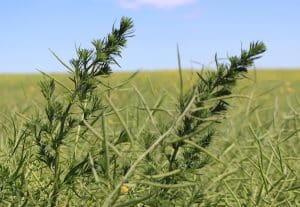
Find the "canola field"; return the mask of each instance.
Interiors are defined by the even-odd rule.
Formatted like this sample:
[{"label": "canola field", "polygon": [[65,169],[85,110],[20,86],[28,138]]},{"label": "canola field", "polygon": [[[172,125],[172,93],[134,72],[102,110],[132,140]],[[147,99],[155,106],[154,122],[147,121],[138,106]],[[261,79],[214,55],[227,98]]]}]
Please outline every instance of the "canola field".
[{"label": "canola field", "polygon": [[[260,70],[250,71],[247,79],[240,80],[234,90],[235,98],[229,100],[230,107],[225,119],[217,125],[215,134],[212,142],[205,152],[211,159],[209,164],[202,168],[197,179],[200,184],[190,192],[197,190],[202,193],[195,195],[189,195],[193,200],[194,206],[300,206],[300,105],[300,70],[277,69],[279,70]],[[134,88],[138,88],[150,107],[155,105],[162,96],[165,100],[160,107],[161,110],[171,114],[175,109],[179,92],[179,78],[178,71],[173,71],[161,71],[139,72],[131,80],[126,80],[133,74],[128,72],[113,73],[110,77],[103,78],[103,83],[109,86],[115,86],[120,83],[126,83],[123,87],[111,96],[116,107],[128,106],[129,113],[126,108],[120,112],[124,118],[127,126],[137,123],[140,127],[142,117],[137,120],[130,117],[131,106],[141,106],[141,100],[137,98]],[[43,79],[42,75],[31,74],[25,75],[11,75],[1,74],[0,79],[0,139],[1,163],[5,163],[3,152],[8,151],[7,136],[14,136],[10,127],[16,127],[20,125],[11,120],[21,121],[25,117],[31,117],[42,109],[44,102],[38,84]],[[158,187],[163,189],[165,185],[149,182],[136,183],[133,179],[132,184],[122,186],[120,200],[124,199],[124,205],[120,202],[117,206],[149,206],[153,205],[146,202],[152,196],[145,198],[144,205],[133,205],[129,203],[138,199],[142,203],[144,197],[138,198],[132,196],[139,193],[134,190],[141,185],[149,186],[149,193]],[[93,191],[86,192],[82,188],[82,195],[75,198],[67,198],[68,193],[61,191],[62,195],[58,201],[62,206],[94,206],[98,201],[100,195]],[[28,201],[24,201],[24,195],[10,195],[9,189],[7,194],[0,192],[0,206],[29,203],[46,203],[47,198],[42,198],[37,194],[31,195],[28,190]],[[191,87],[196,78],[196,71],[183,71],[183,87],[185,91]],[[115,117],[107,120],[108,133],[113,133],[115,127],[120,127],[119,120]],[[54,74],[55,79],[67,85],[71,84],[67,76],[62,74]],[[163,201],[156,206],[188,206],[187,201],[183,204],[177,203],[171,204]],[[37,184],[30,187],[38,189],[38,185],[46,185],[47,180],[36,181],[33,173],[32,182]],[[169,200],[171,195],[162,195],[163,191],[154,191],[162,198]],[[171,191],[176,195],[176,183],[175,183]],[[159,116],[158,120],[163,121],[165,116]],[[25,177],[30,175],[30,170],[25,172]],[[145,122],[143,127],[149,127]],[[4,173],[1,167],[0,174]],[[17,164],[12,161],[11,165]],[[145,195],[146,191],[140,194]]]}]

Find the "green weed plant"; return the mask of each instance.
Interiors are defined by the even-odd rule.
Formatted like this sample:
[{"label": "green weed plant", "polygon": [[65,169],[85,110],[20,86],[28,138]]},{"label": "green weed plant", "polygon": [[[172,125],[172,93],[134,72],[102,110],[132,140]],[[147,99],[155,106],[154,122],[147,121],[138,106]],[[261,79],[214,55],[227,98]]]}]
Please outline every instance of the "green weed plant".
[{"label": "green weed plant", "polygon": [[[92,41],[93,49],[76,48],[77,57],[66,64],[54,52],[53,54],[68,72],[69,80],[59,80],[53,76],[43,73],[45,78],[39,85],[44,102],[31,116],[19,114],[11,121],[13,128],[6,131],[11,134],[1,155],[0,174],[0,204],[6,206],[99,206],[107,207],[144,206],[292,206],[299,204],[299,191],[298,168],[293,166],[298,155],[291,139],[298,135],[299,130],[295,124],[299,119],[295,113],[282,120],[275,115],[271,121],[261,122],[258,107],[254,107],[254,95],[234,95],[233,89],[239,80],[245,78],[248,70],[267,49],[262,42],[252,42],[248,50],[241,49],[241,55],[229,57],[227,63],[221,63],[215,56],[216,70],[204,70],[196,73],[191,87],[186,89],[181,66],[179,50],[177,50],[179,71],[178,92],[174,107],[165,108],[164,102],[170,103],[168,94],[161,94],[151,104],[137,86],[130,84],[136,73],[132,74],[129,78],[114,84],[110,83],[111,65],[119,65],[116,58],[121,57],[121,51],[126,45],[127,39],[133,36],[133,21],[129,18],[123,17],[118,27],[113,26],[111,33],[102,39]],[[246,111],[236,119],[248,119],[237,129],[225,120],[233,98],[249,100]],[[230,127],[244,139],[237,142],[222,140],[222,145],[214,145],[221,132],[231,134]],[[136,96],[130,97],[136,104],[124,103],[117,99],[116,93],[129,90]],[[289,154],[283,148],[285,143],[294,151]],[[228,128],[219,128],[225,124]]]}]

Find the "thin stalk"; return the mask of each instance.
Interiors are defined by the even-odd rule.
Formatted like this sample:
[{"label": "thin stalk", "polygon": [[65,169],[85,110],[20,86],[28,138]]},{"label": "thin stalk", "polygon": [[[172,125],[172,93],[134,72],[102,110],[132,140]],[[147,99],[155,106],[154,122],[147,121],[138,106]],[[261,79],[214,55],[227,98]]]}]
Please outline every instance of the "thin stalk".
[{"label": "thin stalk", "polygon": [[173,171],[160,174],[148,176],[149,175],[142,175],[142,176],[147,178],[150,179],[160,179],[171,176],[178,174],[183,171],[181,169],[177,169]]},{"label": "thin stalk", "polygon": [[115,187],[115,188],[109,195],[105,200],[103,204],[103,207],[109,207],[110,205],[113,201],[113,199],[117,199],[115,197],[118,193],[122,185],[131,177],[139,163],[150,153],[166,138],[176,129],[180,122],[184,117],[190,109],[192,107],[195,96],[193,96],[189,103],[186,107],[184,111],[175,121],[171,126],[165,133],[158,137],[158,138],[142,155],[138,157],[134,163],[131,166],[123,178],[119,182]]},{"label": "thin stalk", "polygon": [[147,181],[137,181],[134,183],[140,184],[152,186],[162,188],[168,189],[173,188],[180,188],[189,187],[197,185],[197,183],[193,182],[177,184],[165,184],[153,182]]},{"label": "thin stalk", "polygon": [[188,144],[194,147],[204,153],[218,162],[224,164],[222,165],[226,166],[226,163],[225,163],[214,155],[204,148],[189,140],[184,140],[183,142],[186,144]]},{"label": "thin stalk", "polygon": [[184,102],[183,87],[183,78],[182,69],[181,60],[179,48],[178,43],[177,45],[177,59],[178,63],[179,75],[179,83],[180,89],[179,100],[181,112],[182,112],[182,111],[184,108]]},{"label": "thin stalk", "polygon": [[117,204],[113,207],[129,207],[134,206],[142,202],[143,201],[147,200],[153,195],[149,194],[151,195],[147,195],[142,197],[135,198],[131,200],[123,202],[119,204]]},{"label": "thin stalk", "polygon": [[[182,113],[184,109],[184,101],[183,84],[183,76],[182,72],[181,59],[179,49],[178,43],[177,45],[177,59],[178,63],[179,79],[179,88],[179,108],[180,112]],[[182,143],[180,142],[173,144],[173,152],[171,156],[171,158],[169,164],[169,171],[172,171],[173,169],[173,164],[176,159],[177,154]]]},{"label": "thin stalk", "polygon": [[60,81],[55,78],[55,77],[48,74],[42,71],[37,69],[37,70],[45,76],[52,79],[58,84],[69,92],[72,93],[74,92],[70,89],[64,84]]},{"label": "thin stalk", "polygon": [[106,99],[114,111],[119,120],[124,128],[128,136],[131,143],[131,145],[133,145],[134,139],[128,128],[128,127],[125,122],[123,118],[114,104],[108,96],[105,96]]},{"label": "thin stalk", "polygon": [[148,116],[150,119],[153,126],[158,133],[161,134],[161,133],[158,127],[157,126],[157,125],[152,113],[151,112],[149,107],[145,99],[141,93],[137,88],[137,87],[133,85],[133,87],[136,93],[137,93],[141,100],[148,114]]},{"label": "thin stalk", "polygon": [[109,181],[113,181],[112,180],[110,172],[110,165],[109,156],[108,143],[106,134],[105,117],[106,116],[102,115],[102,125],[103,139],[104,137],[103,144],[104,151],[105,163],[105,169],[106,167],[105,172],[106,177]]},{"label": "thin stalk", "polygon": [[[147,117],[143,123],[143,124],[139,130],[136,136],[139,137],[140,135],[143,131],[147,125],[149,119],[150,119],[148,115]],[[160,97],[157,101],[154,106],[154,108],[158,108],[162,103],[163,101],[163,97]],[[151,114],[152,116],[157,112],[153,110],[152,112],[151,110]]]},{"label": "thin stalk", "polygon": [[96,170],[94,165],[94,161],[91,155],[91,153],[89,153],[89,157],[90,163],[92,170],[92,172],[94,176],[96,183],[99,183],[100,181],[99,177]]},{"label": "thin stalk", "polygon": [[171,158],[169,164],[169,171],[172,171],[173,169],[173,164],[175,160],[180,147],[182,143],[183,142],[180,142],[173,144],[173,152],[171,156]]},{"label": "thin stalk", "polygon": [[61,183],[60,178],[60,151],[61,141],[64,137],[64,131],[66,118],[68,117],[70,110],[73,104],[73,102],[75,95],[74,95],[72,100],[71,100],[66,108],[66,109],[60,122],[61,122],[60,126],[60,130],[55,141],[58,142],[54,144],[55,151],[54,170],[54,182],[51,197],[51,207],[52,207],[56,206],[56,202],[58,197],[59,188]]},{"label": "thin stalk", "polygon": [[252,134],[254,138],[257,143],[259,150],[258,164],[259,170],[261,174],[262,179],[264,184],[265,189],[268,193],[268,189],[267,185],[268,186],[265,173],[263,172],[264,168],[263,161],[263,152],[260,140],[259,138],[254,131],[254,130],[251,124],[250,123],[249,127]]},{"label": "thin stalk", "polygon": [[[104,139],[89,123],[85,120],[82,121],[85,126],[97,137],[101,140],[103,141]],[[106,144],[107,142],[107,146],[108,146],[120,157],[122,157],[121,153],[118,150],[114,145],[107,141]]]},{"label": "thin stalk", "polygon": [[[77,151],[78,143],[81,129],[81,125],[79,124],[77,129],[75,141],[74,157],[74,159],[76,159]],[[87,102],[85,99],[84,103],[83,112],[81,117],[81,121],[84,120],[84,112],[87,106]]]},{"label": "thin stalk", "polygon": [[55,158],[54,175],[54,183],[52,192],[51,197],[51,207],[55,207],[58,196],[60,181],[60,167],[59,163],[60,159],[60,147],[58,147],[55,152]]},{"label": "thin stalk", "polygon": [[242,206],[237,196],[229,186],[225,180],[224,182],[225,186],[229,191],[233,197],[234,199],[237,203],[239,207],[243,207]]}]

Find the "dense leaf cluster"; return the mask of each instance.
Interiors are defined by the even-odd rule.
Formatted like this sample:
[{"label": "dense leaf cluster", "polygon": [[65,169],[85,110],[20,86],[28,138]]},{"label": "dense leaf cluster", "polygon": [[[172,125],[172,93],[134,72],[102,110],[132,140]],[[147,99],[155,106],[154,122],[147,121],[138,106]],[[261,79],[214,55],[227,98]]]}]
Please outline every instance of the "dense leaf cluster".
[{"label": "dense leaf cluster", "polygon": [[[123,17],[118,28],[113,25],[112,32],[106,36],[103,40],[98,39],[91,42],[95,49],[76,48],[77,58],[71,60],[69,66],[62,61],[55,53],[52,54],[66,67],[71,75],[70,78],[73,84],[72,89],[63,84],[51,77],[45,80],[40,83],[41,92],[46,102],[44,110],[45,116],[41,115],[35,116],[31,121],[26,124],[28,130],[35,139],[35,143],[37,148],[38,160],[45,163],[53,177],[47,186],[52,186],[48,205],[55,206],[60,191],[64,188],[64,184],[72,184],[77,177],[86,177],[86,174],[91,174],[90,160],[88,158],[89,152],[75,152],[80,138],[83,138],[85,133],[87,133],[87,129],[83,127],[82,120],[90,120],[92,127],[101,117],[106,109],[96,91],[97,87],[101,81],[97,77],[109,75],[111,72],[111,65],[114,64],[118,65],[116,58],[121,56],[121,51],[126,45],[127,39],[132,36],[133,23],[131,19]],[[62,152],[61,147],[70,143],[70,139],[74,142],[71,146],[76,148],[72,156],[68,166],[62,158]],[[55,95],[57,83],[64,88],[66,95],[63,97]],[[79,156],[80,153],[85,155]]]},{"label": "dense leaf cluster", "polygon": [[[180,97],[181,102],[178,106],[181,113],[193,96],[195,96],[194,105],[194,109],[184,117],[181,127],[177,131],[178,141],[173,143],[173,153],[170,160],[170,169],[173,169],[173,166],[176,161],[176,156],[180,147],[187,144],[183,140],[190,140],[202,148],[207,148],[210,144],[215,133],[215,128],[214,123],[218,123],[222,121],[224,113],[228,108],[229,104],[227,99],[231,98],[232,90],[236,84],[237,80],[245,76],[249,67],[253,66],[255,60],[261,57],[259,56],[267,50],[263,42],[255,42],[250,44],[249,50],[242,49],[240,56],[235,56],[229,57],[229,63],[219,63],[217,56],[215,57],[216,67],[216,71],[203,71],[197,73],[198,79],[193,88],[184,95],[184,97]],[[205,159],[205,155],[195,148],[185,147],[183,154],[187,169],[188,168],[201,168],[207,163],[207,159]]]}]

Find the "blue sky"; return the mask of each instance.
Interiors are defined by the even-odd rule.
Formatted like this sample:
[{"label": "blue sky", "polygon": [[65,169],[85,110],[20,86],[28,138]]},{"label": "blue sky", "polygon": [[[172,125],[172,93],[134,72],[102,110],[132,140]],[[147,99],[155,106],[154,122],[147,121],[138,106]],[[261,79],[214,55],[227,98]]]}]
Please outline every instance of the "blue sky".
[{"label": "blue sky", "polygon": [[33,72],[39,69],[49,72],[64,72],[65,70],[55,59],[48,50],[49,48],[56,52],[61,58],[67,62],[75,55],[74,51],[75,45],[85,47],[91,47],[90,41],[96,38],[102,38],[110,31],[113,23],[117,23],[122,16],[127,16],[133,18],[135,25],[135,37],[129,40],[127,48],[123,52],[123,58],[119,61],[122,67],[120,70],[168,69],[177,67],[176,52],[176,46],[177,42],[180,48],[183,66],[187,68],[194,67],[201,67],[193,61],[209,66],[213,66],[212,61],[215,53],[222,57],[239,53],[241,47],[246,48],[252,40],[263,40],[269,49],[262,59],[257,62],[256,67],[300,67],[300,0],[294,0],[250,0],[164,0],[1,0],[0,5],[0,73],[12,72],[16,73]]}]

